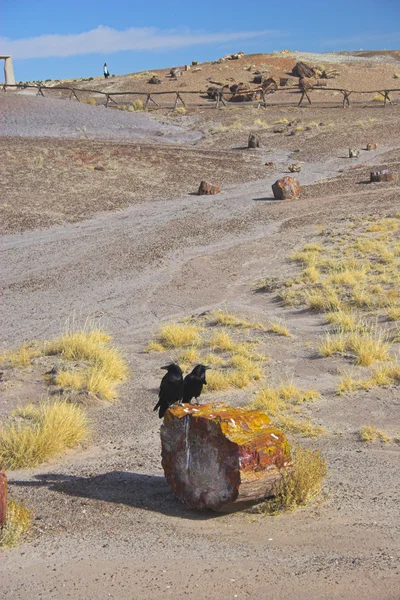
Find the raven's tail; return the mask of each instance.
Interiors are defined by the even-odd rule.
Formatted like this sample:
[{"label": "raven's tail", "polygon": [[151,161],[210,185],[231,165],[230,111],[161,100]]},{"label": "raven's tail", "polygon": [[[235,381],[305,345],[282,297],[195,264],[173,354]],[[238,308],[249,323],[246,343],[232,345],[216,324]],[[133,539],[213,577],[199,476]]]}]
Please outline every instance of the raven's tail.
[{"label": "raven's tail", "polygon": [[153,411],[156,411],[160,406],[160,400],[159,400],[153,409]]}]

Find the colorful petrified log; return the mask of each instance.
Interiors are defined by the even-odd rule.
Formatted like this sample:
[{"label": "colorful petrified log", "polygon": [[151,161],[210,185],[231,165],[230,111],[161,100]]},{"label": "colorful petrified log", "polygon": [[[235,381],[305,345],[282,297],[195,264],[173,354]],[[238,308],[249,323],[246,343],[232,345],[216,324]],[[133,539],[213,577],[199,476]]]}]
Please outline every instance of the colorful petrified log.
[{"label": "colorful petrified log", "polygon": [[214,403],[200,406],[176,405],[167,410],[161,430],[162,454],[162,464],[167,481],[178,498],[190,507],[200,509],[211,509],[219,511],[232,510],[237,503],[241,503],[261,500],[274,494],[281,479],[282,470],[290,464],[289,445],[283,433],[271,425],[269,417],[262,411],[243,408],[233,408],[223,403]]}]

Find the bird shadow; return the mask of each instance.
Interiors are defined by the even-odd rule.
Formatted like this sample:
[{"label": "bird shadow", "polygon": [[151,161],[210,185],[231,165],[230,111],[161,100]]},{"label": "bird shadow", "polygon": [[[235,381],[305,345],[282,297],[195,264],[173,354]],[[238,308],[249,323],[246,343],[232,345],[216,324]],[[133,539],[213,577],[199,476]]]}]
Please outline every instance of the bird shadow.
[{"label": "bird shadow", "polygon": [[211,511],[200,511],[191,509],[180,503],[171,490],[165,478],[161,476],[122,471],[111,471],[98,475],[86,477],[55,473],[40,474],[35,476],[35,480],[23,481],[11,480],[10,484],[23,487],[46,487],[51,491],[71,496],[119,504],[159,513],[173,517],[183,518],[191,520],[206,520],[222,516],[223,513],[218,513]]}]

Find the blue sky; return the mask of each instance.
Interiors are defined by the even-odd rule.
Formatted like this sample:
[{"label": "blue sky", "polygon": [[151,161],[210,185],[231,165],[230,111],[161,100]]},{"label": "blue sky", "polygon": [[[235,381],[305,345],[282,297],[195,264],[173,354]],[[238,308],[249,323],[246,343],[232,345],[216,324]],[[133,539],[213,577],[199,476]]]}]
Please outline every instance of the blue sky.
[{"label": "blue sky", "polygon": [[130,0],[0,0],[0,54],[13,54],[16,81],[37,79],[87,77],[101,75],[103,62],[107,62],[111,73],[121,74],[143,70],[182,65],[193,60],[205,61],[214,60],[227,53],[242,50],[246,53],[270,52],[283,49],[319,52],[359,49],[400,49],[400,0],[192,0],[152,0],[148,2]]}]

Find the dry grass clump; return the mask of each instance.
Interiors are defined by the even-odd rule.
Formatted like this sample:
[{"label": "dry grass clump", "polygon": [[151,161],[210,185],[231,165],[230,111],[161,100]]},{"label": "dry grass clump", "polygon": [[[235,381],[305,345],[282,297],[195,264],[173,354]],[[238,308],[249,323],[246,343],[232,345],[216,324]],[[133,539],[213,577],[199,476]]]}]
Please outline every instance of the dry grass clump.
[{"label": "dry grass clump", "polygon": [[134,101],[127,107],[127,110],[130,112],[140,112],[144,110],[144,105],[143,100],[139,99],[138,99]]},{"label": "dry grass clump", "polygon": [[128,366],[120,351],[110,344],[111,339],[110,335],[99,329],[68,330],[60,337],[46,343],[44,351],[48,355],[57,355],[67,360],[85,362],[89,365],[79,371],[60,371],[56,377],[56,383],[62,387],[78,390],[86,390],[95,394],[106,400],[112,400],[116,398],[118,385],[128,376]]},{"label": "dry grass clump", "polygon": [[0,530],[0,548],[7,548],[17,545],[19,541],[26,531],[30,528],[32,521],[32,511],[21,502],[13,499],[9,497],[7,504],[6,523]]},{"label": "dry grass clump", "polygon": [[0,364],[6,363],[10,363],[14,367],[23,367],[28,366],[32,364],[32,359],[41,355],[41,350],[38,344],[33,342],[34,343],[24,343],[21,347],[14,351],[4,352],[0,357]]},{"label": "dry grass clump", "polygon": [[284,511],[293,510],[298,507],[305,506],[311,502],[322,492],[323,481],[327,474],[327,463],[326,459],[318,449],[307,449],[300,446],[294,446],[292,449],[292,466],[282,471],[282,478],[277,488],[276,496],[264,505],[263,510],[269,514],[274,514]]},{"label": "dry grass clump", "polygon": [[273,419],[275,424],[286,431],[308,437],[314,437],[320,435],[324,432],[323,428],[317,425],[312,424],[309,420],[297,419],[286,411],[293,410],[295,406],[321,397],[318,391],[310,389],[299,389],[291,381],[287,382],[282,382],[280,386],[276,388],[261,388],[251,403],[251,407],[257,409],[266,411]]},{"label": "dry grass clump", "polygon": [[171,322],[162,326],[158,335],[157,342],[162,345],[165,349],[180,348],[191,346],[198,346],[201,342],[200,332],[202,331],[202,327],[188,323],[181,323]]},{"label": "dry grass clump", "polygon": [[175,109],[174,110],[171,114],[173,115],[171,116],[177,116],[186,114],[188,112],[186,108],[184,106],[180,106]]},{"label": "dry grass clump", "polygon": [[0,463],[7,469],[29,468],[37,465],[68,448],[75,446],[88,439],[89,435],[89,426],[85,412],[78,406],[70,403],[66,400],[59,400],[53,403],[44,402],[37,407],[30,405],[24,409],[17,410],[13,415],[23,418],[22,422],[14,422],[3,424],[0,433]]},{"label": "dry grass clump", "polygon": [[81,100],[81,104],[82,103],[90,105],[95,105],[97,104],[95,99],[93,98],[85,98]]},{"label": "dry grass clump", "polygon": [[372,101],[377,102],[384,102],[385,99],[383,94],[381,93],[379,93],[374,96],[373,95]]},{"label": "dry grass clump", "polygon": [[335,335],[327,334],[319,349],[322,356],[329,357],[336,353],[350,353],[354,355],[355,363],[362,366],[368,366],[377,361],[386,361],[391,360],[389,352],[391,343],[384,341],[383,336],[378,333],[377,334],[367,330],[368,331],[354,331],[351,333],[339,333]]},{"label": "dry grass clump", "polygon": [[387,312],[387,317],[392,321],[396,321],[400,320],[400,306],[392,306]]},{"label": "dry grass clump", "polygon": [[362,441],[372,441],[379,440],[385,443],[390,442],[390,437],[383,431],[378,429],[372,425],[365,425],[360,428],[359,434]]},{"label": "dry grass clump", "polygon": [[339,395],[358,390],[369,390],[375,387],[379,387],[400,384],[400,365],[397,363],[393,364],[387,364],[381,365],[374,369],[369,377],[364,379],[357,379],[347,372],[337,386],[337,392]]},{"label": "dry grass clump", "polygon": [[212,135],[229,132],[230,131],[239,130],[243,129],[243,124],[237,121],[227,125],[220,124],[214,127],[209,128],[208,133]]},{"label": "dry grass clump", "polygon": [[290,415],[285,414],[276,416],[274,419],[274,423],[285,432],[289,432],[295,434],[301,435],[303,437],[317,437],[325,433],[325,429],[318,425],[313,424],[308,420],[299,419]]},{"label": "dry grass clump", "polygon": [[270,323],[270,327],[269,331],[270,331],[278,335],[284,336],[287,337],[292,337],[290,332],[289,331],[289,330],[283,321],[271,321]]},{"label": "dry grass clump", "polygon": [[241,319],[231,313],[223,310],[215,310],[210,313],[211,320],[210,323],[211,325],[228,327],[237,327],[247,329],[254,329],[265,330],[265,327],[262,323],[249,321],[245,319]]}]

